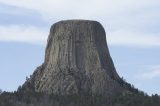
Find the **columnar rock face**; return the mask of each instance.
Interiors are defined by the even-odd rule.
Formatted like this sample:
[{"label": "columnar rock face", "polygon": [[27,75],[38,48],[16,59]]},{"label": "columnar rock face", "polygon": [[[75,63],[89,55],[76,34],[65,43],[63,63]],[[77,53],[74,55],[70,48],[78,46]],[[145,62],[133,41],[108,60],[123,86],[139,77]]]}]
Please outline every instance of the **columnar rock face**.
[{"label": "columnar rock face", "polygon": [[109,53],[106,41],[106,37],[104,29],[101,24],[95,21],[81,20],[69,20],[65,21],[61,21],[56,23],[51,27],[50,32],[48,39],[48,43],[46,49],[45,60],[42,66],[38,67],[34,73],[31,77],[26,83],[33,87],[34,90],[38,92],[43,92],[56,94],[63,95],[67,95],[85,93],[101,95],[105,95],[110,94],[117,92],[121,92],[123,89],[118,82],[119,78],[118,74],[117,74],[113,63]]}]

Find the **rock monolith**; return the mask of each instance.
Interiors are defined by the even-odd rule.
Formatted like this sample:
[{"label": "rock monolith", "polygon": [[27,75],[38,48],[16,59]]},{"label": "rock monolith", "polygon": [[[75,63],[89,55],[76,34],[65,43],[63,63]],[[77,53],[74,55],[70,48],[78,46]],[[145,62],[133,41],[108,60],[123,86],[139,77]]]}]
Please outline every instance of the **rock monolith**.
[{"label": "rock monolith", "polygon": [[99,95],[105,95],[112,94],[116,92],[120,92],[124,89],[120,85],[118,81],[120,78],[116,71],[107,46],[105,30],[100,23],[96,21],[84,20],[67,20],[65,21],[61,21],[56,23],[52,25],[48,39],[48,41],[45,53],[45,58],[44,62],[41,66],[37,68],[31,77],[25,84],[32,87],[36,92],[43,92],[56,94],[61,95],[83,94],[83,93]]}]

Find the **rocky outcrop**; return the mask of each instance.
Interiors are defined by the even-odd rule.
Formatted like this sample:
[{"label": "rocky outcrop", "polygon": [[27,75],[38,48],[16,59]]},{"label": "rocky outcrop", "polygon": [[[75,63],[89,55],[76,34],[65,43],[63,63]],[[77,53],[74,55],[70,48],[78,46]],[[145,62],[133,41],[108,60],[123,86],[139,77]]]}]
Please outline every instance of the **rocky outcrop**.
[{"label": "rocky outcrop", "polygon": [[35,91],[39,92],[54,93],[52,94],[67,95],[85,93],[101,95],[105,95],[112,94],[116,92],[121,92],[123,89],[118,82],[119,78],[120,79],[115,69],[114,65],[110,56],[106,41],[106,37],[104,29],[100,23],[95,21],[81,20],[69,20],[65,21],[61,21],[56,23],[52,25],[48,39],[48,43],[46,49],[45,56],[45,60],[42,66],[38,67],[34,73],[31,77],[26,83],[26,85],[30,85]]}]

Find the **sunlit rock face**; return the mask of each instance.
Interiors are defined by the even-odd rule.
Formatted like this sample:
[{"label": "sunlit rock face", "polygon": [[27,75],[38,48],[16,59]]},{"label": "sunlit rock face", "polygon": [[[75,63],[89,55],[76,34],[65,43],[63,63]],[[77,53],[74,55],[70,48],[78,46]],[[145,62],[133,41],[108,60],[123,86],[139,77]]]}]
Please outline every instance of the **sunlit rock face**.
[{"label": "sunlit rock face", "polygon": [[43,64],[39,67],[36,70],[29,80],[25,83],[30,85],[35,91],[39,92],[43,92],[57,94],[62,95],[81,94],[86,93],[90,94],[105,95],[112,94],[117,92],[121,92],[123,90],[118,81],[120,79],[116,71],[113,63],[109,53],[106,41],[106,37],[104,29],[100,23],[95,21],[83,20],[68,20],[62,21],[56,23],[52,25],[48,39],[48,43],[46,49],[45,56],[45,60]]}]

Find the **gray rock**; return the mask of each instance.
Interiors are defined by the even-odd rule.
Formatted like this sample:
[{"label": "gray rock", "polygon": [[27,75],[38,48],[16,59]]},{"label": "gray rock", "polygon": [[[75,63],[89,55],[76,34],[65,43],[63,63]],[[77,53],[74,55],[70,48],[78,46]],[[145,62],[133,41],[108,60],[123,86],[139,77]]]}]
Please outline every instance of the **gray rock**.
[{"label": "gray rock", "polygon": [[48,43],[46,49],[45,56],[45,60],[42,66],[38,67],[34,73],[31,77],[26,83],[31,85],[34,90],[38,92],[43,92],[56,94],[61,95],[67,95],[85,93],[100,95],[106,95],[115,93],[123,91],[123,89],[118,82],[120,79],[115,69],[114,65],[110,56],[106,41],[106,37],[104,29],[100,23],[95,21],[83,20],[69,20],[65,21],[61,21],[56,23],[52,25],[48,39]]}]

